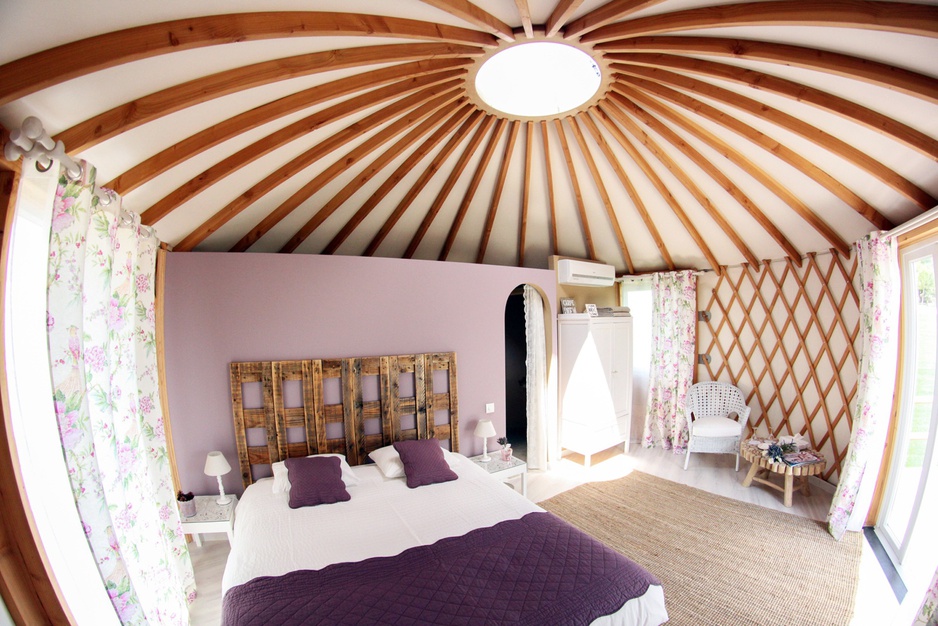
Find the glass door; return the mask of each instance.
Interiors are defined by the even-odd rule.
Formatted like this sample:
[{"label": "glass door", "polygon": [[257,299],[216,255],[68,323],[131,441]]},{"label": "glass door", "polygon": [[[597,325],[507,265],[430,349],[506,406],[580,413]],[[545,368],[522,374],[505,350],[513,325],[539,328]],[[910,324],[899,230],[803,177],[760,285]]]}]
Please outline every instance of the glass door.
[{"label": "glass door", "polygon": [[910,575],[909,567],[915,567],[916,555],[935,550],[933,532],[925,532],[928,527],[934,528],[938,517],[935,505],[938,479],[934,478],[936,461],[935,446],[938,403],[936,399],[936,364],[938,360],[938,300],[936,296],[936,271],[938,267],[938,242],[932,240],[901,251],[903,330],[901,377],[898,387],[902,394],[887,489],[877,526],[877,533],[891,555],[900,573]]}]

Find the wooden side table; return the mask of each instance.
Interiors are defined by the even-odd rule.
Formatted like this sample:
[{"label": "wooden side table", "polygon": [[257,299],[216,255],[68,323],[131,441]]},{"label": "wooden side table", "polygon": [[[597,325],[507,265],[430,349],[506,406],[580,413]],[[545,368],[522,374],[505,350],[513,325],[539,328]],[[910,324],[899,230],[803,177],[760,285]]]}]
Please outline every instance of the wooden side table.
[{"label": "wooden side table", "polygon": [[527,467],[526,462],[513,456],[509,461],[502,461],[496,450],[495,455],[490,455],[492,459],[487,462],[481,460],[482,455],[470,457],[472,461],[487,471],[491,475],[506,483],[508,479],[518,476],[521,476],[521,492],[523,496],[527,497],[526,480]]},{"label": "wooden side table", "polygon": [[191,534],[197,546],[202,546],[200,534],[211,532],[226,532],[229,544],[233,546],[233,532],[235,512],[238,502],[237,496],[229,495],[231,502],[225,505],[219,505],[217,501],[217,495],[195,497],[196,513],[193,517],[181,517],[183,531],[187,534]]},{"label": "wooden side table", "polygon": [[[796,466],[790,466],[783,462],[775,463],[762,455],[763,451],[755,445],[742,441],[740,451],[744,459],[753,463],[742,484],[743,487],[750,487],[753,481],[760,483],[782,492],[784,496],[783,504],[787,507],[792,507],[793,491],[801,491],[805,496],[810,495],[809,477],[823,472],[826,468],[826,460],[818,451],[808,450],[821,458],[820,462]],[[771,474],[777,474],[783,476],[783,487],[770,480]],[[796,487],[794,481],[796,477],[800,479]]]}]

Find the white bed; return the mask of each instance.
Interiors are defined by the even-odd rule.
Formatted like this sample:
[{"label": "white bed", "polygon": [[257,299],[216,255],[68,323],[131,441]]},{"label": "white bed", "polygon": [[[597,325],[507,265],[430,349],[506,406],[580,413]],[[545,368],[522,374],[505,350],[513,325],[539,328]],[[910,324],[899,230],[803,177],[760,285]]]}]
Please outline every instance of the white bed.
[{"label": "white bed", "polygon": [[[407,487],[403,478],[386,480],[375,465],[362,465],[351,468],[362,482],[348,488],[351,501],[291,510],[288,505],[289,493],[272,493],[273,479],[262,479],[248,487],[241,498],[236,513],[233,547],[225,569],[222,586],[223,595],[231,588],[260,576],[276,576],[303,569],[320,569],[335,563],[360,561],[375,556],[394,556],[411,547],[431,544],[443,538],[463,535],[473,529],[491,526],[501,521],[518,518],[542,509],[492,477],[462,455],[454,455],[454,469],[459,476],[458,480],[412,489]],[[661,586],[651,586],[644,596],[627,602],[616,614],[595,620],[592,624],[629,625],[659,624],[668,621]]]}]

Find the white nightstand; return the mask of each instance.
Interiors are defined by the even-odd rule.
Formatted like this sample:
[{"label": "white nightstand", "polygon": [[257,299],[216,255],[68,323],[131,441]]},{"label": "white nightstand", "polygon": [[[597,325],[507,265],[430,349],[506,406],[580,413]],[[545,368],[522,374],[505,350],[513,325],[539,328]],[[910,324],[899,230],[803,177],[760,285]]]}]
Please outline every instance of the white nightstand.
[{"label": "white nightstand", "polygon": [[228,535],[229,544],[233,546],[233,530],[236,507],[238,503],[237,496],[229,495],[231,502],[226,505],[217,504],[217,495],[195,497],[196,513],[193,517],[181,517],[183,531],[187,534],[191,534],[197,546],[202,546],[200,534],[211,532],[224,532]]},{"label": "white nightstand", "polygon": [[526,462],[513,456],[510,461],[502,461],[497,451],[490,455],[491,459],[488,463],[481,460],[482,455],[470,457],[470,460],[489,472],[492,475],[503,481],[510,479],[517,476],[521,476],[521,491],[522,495],[527,496],[526,483],[526,477],[527,467]]}]

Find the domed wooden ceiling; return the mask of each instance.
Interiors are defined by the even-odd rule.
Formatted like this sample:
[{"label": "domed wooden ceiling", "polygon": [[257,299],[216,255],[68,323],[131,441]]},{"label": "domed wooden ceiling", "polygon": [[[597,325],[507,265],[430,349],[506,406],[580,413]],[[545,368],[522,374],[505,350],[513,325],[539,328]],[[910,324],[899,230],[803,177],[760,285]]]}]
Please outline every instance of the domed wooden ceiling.
[{"label": "domed wooden ceiling", "polygon": [[[70,154],[95,164],[98,184],[120,192],[124,204],[177,250],[288,252],[402,257],[545,267],[550,254],[598,259],[626,273],[686,267],[708,268],[829,250],[847,253],[851,242],[873,229],[887,229],[935,206],[938,186],[938,9],[934,3],[788,0],[740,3],[709,0],[250,0],[224,2],[89,0],[76,4],[31,0],[0,6],[0,124],[13,129],[28,115],[37,115]],[[479,63],[506,46],[542,38],[569,43],[591,53],[604,73],[601,91],[583,108],[552,118],[514,118],[485,109],[471,85]]]}]

